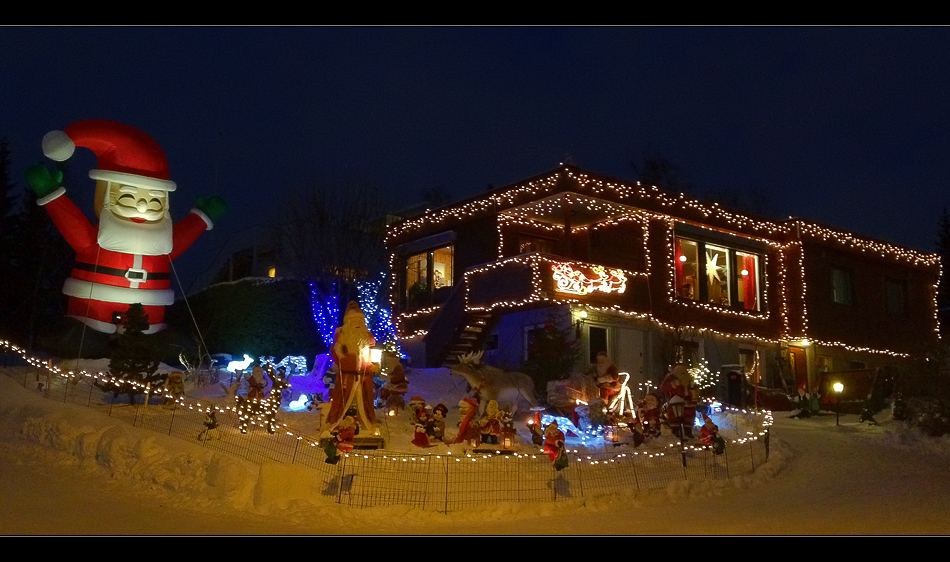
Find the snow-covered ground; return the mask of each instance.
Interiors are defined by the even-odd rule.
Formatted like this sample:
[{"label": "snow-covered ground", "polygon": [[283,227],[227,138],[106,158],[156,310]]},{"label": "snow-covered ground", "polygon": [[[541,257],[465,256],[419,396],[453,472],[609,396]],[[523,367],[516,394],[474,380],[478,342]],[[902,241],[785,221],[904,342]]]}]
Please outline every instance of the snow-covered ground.
[{"label": "snow-covered ground", "polygon": [[[728,480],[676,483],[657,491],[545,503],[499,504],[446,514],[404,506],[359,509],[307,500],[309,469],[293,466],[259,465],[179,439],[136,427],[83,406],[51,400],[5,376],[0,376],[0,527],[4,534],[177,534],[194,535],[300,534],[463,535],[545,534],[691,535],[696,534],[944,534],[950,531],[950,438],[930,439],[882,417],[877,427],[858,423],[856,416],[842,416],[838,427],[833,414],[800,421],[776,414],[770,460],[753,473]],[[453,406],[463,391],[451,378],[425,374],[410,379],[410,392]],[[290,425],[312,424],[312,414],[285,414]],[[411,430],[396,423],[391,442],[395,448]],[[274,470],[282,484],[280,493],[273,492]]]}]

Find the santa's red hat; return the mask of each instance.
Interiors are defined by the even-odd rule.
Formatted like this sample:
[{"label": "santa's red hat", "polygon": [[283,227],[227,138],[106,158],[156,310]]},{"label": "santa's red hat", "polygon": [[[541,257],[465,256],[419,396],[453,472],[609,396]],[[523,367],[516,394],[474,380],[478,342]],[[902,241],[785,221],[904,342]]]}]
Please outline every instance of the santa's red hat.
[{"label": "santa's red hat", "polygon": [[156,141],[142,131],[124,124],[110,121],[93,119],[80,121],[67,126],[64,131],[55,130],[45,134],[42,143],[44,154],[54,161],[64,161],[71,157],[77,146],[91,149],[96,154],[99,168],[88,172],[91,178],[169,192],[175,190],[176,184],[170,180],[167,161],[162,150]]}]

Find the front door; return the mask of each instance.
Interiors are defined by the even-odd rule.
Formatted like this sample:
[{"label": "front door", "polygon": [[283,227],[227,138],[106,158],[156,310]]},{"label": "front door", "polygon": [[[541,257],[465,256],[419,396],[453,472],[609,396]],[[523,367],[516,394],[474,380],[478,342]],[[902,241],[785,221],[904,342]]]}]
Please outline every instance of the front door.
[{"label": "front door", "polygon": [[791,371],[795,377],[797,388],[803,388],[808,389],[807,364],[805,349],[798,347],[789,347],[789,356]]}]

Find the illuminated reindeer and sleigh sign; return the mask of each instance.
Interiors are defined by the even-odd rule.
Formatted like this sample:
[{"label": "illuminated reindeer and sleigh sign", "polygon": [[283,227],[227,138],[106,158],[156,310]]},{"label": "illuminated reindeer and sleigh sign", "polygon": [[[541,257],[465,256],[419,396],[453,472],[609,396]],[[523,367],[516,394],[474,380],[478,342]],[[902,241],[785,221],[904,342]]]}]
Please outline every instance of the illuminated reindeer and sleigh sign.
[{"label": "illuminated reindeer and sleigh sign", "polygon": [[553,278],[558,292],[580,295],[585,295],[597,291],[607,293],[615,292],[621,294],[625,292],[627,279],[626,274],[620,269],[610,269],[597,265],[584,268],[566,263],[552,263]]}]

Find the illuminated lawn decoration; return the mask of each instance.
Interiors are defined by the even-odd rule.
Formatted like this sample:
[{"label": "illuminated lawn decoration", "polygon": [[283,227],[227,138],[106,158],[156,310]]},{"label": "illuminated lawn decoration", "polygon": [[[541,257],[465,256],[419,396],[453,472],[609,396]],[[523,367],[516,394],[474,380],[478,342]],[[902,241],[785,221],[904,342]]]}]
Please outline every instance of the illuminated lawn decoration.
[{"label": "illuminated lawn decoration", "polygon": [[706,360],[702,358],[701,364],[688,369],[688,373],[691,379],[699,390],[703,390],[711,388],[718,388],[719,382],[719,372],[713,372],[708,368],[708,364]]},{"label": "illuminated lawn decoration", "polygon": [[630,378],[630,374],[626,372],[619,373],[622,379],[620,392],[614,396],[609,406],[609,410],[616,413],[618,416],[622,416],[625,411],[635,412],[631,390],[628,385]]},{"label": "illuminated lawn decoration", "polygon": [[246,370],[254,361],[248,354],[244,354],[244,359],[241,361],[230,361],[226,369],[228,371],[233,373],[239,370]]},{"label": "illuminated lawn decoration", "polygon": [[308,373],[307,364],[307,359],[303,356],[287,356],[279,362],[275,362],[275,358],[272,356],[266,357],[262,356],[259,358],[260,364],[270,364],[274,369],[278,369],[284,367],[288,376],[296,376]]},{"label": "illuminated lawn decoration", "polygon": [[311,401],[308,394],[301,394],[297,400],[291,401],[288,405],[286,409],[289,411],[299,411],[303,410],[307,408]]},{"label": "illuminated lawn decoration", "polygon": [[597,291],[608,293],[615,292],[623,294],[626,288],[626,275],[621,269],[607,269],[602,266],[593,266],[588,269],[590,276],[580,269],[575,269],[572,265],[564,263],[555,263],[551,266],[557,291],[573,294],[584,295]]}]

